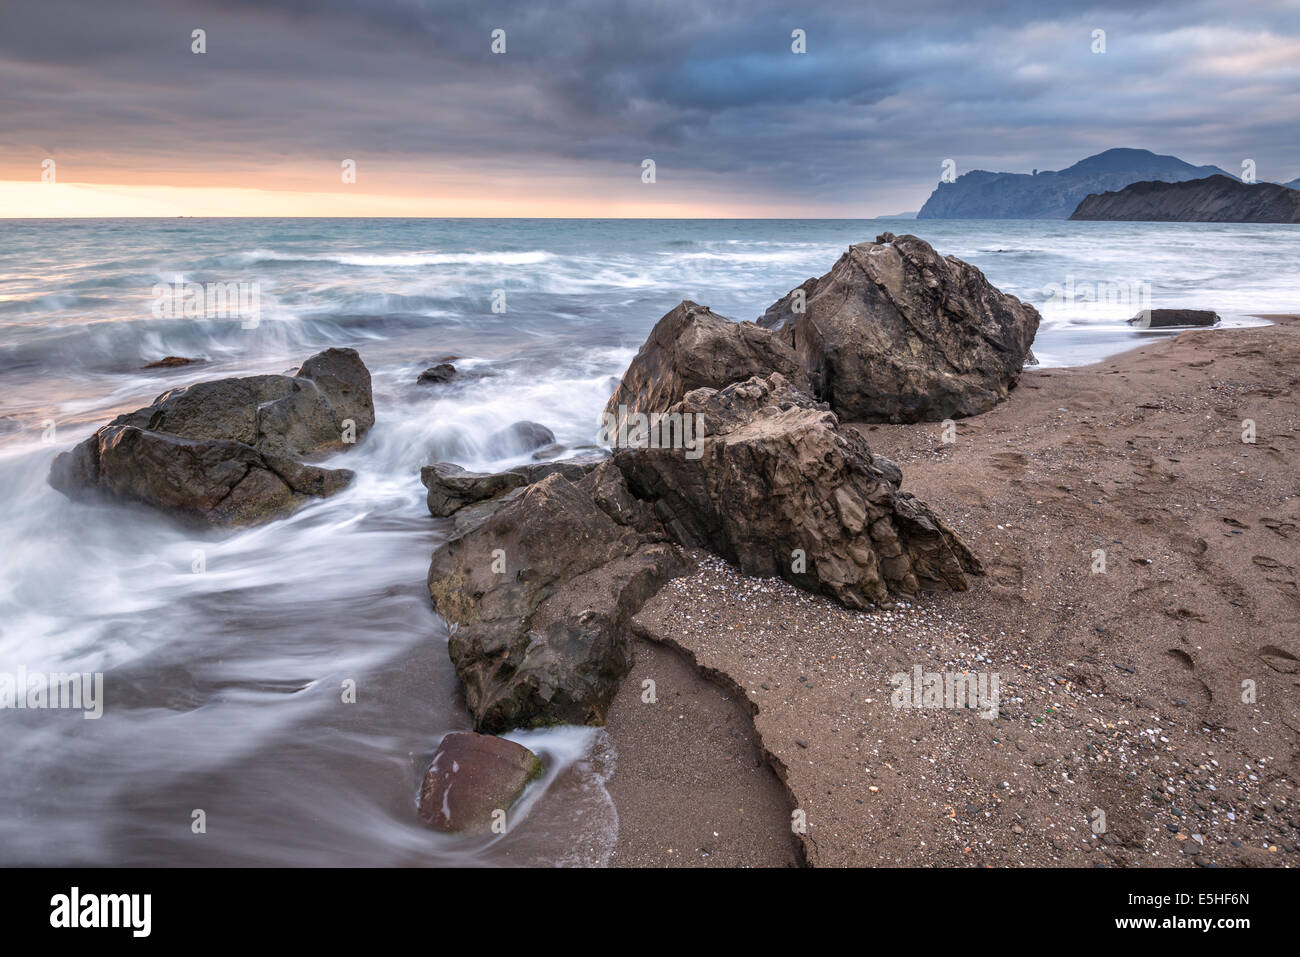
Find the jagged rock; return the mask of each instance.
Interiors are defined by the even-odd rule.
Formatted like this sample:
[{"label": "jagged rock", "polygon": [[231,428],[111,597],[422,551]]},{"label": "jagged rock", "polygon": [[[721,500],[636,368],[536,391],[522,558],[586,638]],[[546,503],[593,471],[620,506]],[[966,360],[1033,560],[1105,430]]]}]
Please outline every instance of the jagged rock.
[{"label": "jagged rock", "polygon": [[704,387],[720,388],[752,376],[780,372],[799,387],[808,388],[798,357],[787,344],[754,323],[731,321],[694,302],[684,301],[660,319],[622,377],[605,410],[610,415],[663,412],[693,389]]},{"label": "jagged rock", "polygon": [[602,723],[611,698],[631,665],[627,620],[667,579],[686,570],[685,560],[663,537],[647,505],[635,501],[622,486],[622,476],[607,462],[577,483],[555,473],[521,490],[480,522],[440,546],[433,555],[427,583],[437,611],[455,628],[449,639],[449,654],[464,687],[476,730],[496,732],[513,727],[566,723]]},{"label": "jagged rock", "polygon": [[428,490],[427,503],[430,513],[436,517],[448,517],[467,505],[493,498],[525,484],[524,476],[514,472],[486,473],[472,472],[450,463],[438,463],[421,469],[421,481]]},{"label": "jagged rock", "polygon": [[[977,268],[954,257],[941,257],[928,243],[914,236],[884,233],[874,242],[852,246],[826,275],[802,284],[767,310],[759,324],[775,331],[798,355],[816,396],[825,401],[846,421],[893,422],[934,421],[977,414],[1004,400],[1018,381],[1041,317],[1032,306],[994,288]],[[802,291],[803,311],[797,309]]]},{"label": "jagged rock", "polygon": [[559,474],[572,481],[578,481],[597,468],[608,459],[608,454],[602,451],[586,452],[586,453],[566,459],[549,461],[526,465],[515,466],[508,471],[521,475],[527,484],[533,484],[552,474]]},{"label": "jagged rock", "polygon": [[490,831],[496,811],[507,812],[523,793],[528,783],[543,774],[542,762],[533,752],[521,745],[503,738],[469,732],[452,732],[445,736],[434,755],[422,784],[419,803],[419,816],[426,825],[444,832],[483,833]]},{"label": "jagged rock", "polygon": [[118,417],[74,448],[55,457],[49,476],[50,485],[71,497],[102,495],[152,506],[187,521],[208,525],[254,524],[284,515],[311,498],[332,495],[349,483],[354,473],[344,469],[325,469],[301,464],[293,459],[348,447],[347,437],[359,438],[375,423],[369,373],[354,350],[330,349],[307,360],[294,375],[268,375],[203,382],[162,394],[151,406]]},{"label": "jagged rock", "polygon": [[1129,324],[1141,328],[1161,328],[1183,326],[1207,327],[1217,325],[1220,320],[1219,314],[1211,310],[1173,309],[1151,309],[1140,312],[1128,321]]},{"label": "jagged rock", "polygon": [[[899,466],[872,453],[859,432],[843,428],[829,409],[775,373],[718,389],[695,389],[665,411],[691,420],[698,440],[694,449],[626,446],[576,481],[558,473],[457,510],[455,535],[434,552],[427,581],[436,610],[450,623],[449,651],[478,731],[559,723],[603,723],[609,701],[631,666],[628,620],[667,580],[689,568],[678,545],[711,550],[753,575],[783,577],[801,587],[829,594],[852,608],[883,601],[891,591],[909,594],[928,588],[962,589],[981,566],[957,535],[920,501],[902,491]],[[431,477],[442,483],[455,472],[434,469]]]},{"label": "jagged rock", "polygon": [[691,458],[672,448],[619,449],[613,459],[635,498],[650,502],[668,534],[686,548],[705,548],[736,564],[744,573],[763,577],[780,576],[803,588],[828,594],[852,608],[883,601],[891,591],[909,594],[928,588],[966,589],[965,573],[981,571],[979,563],[960,539],[924,503],[899,490],[901,472],[895,464],[873,454],[858,431],[842,428],[827,406],[792,388],[782,376],[776,374],[717,389],[694,390],[670,410],[703,418],[707,431],[700,457]]},{"label": "jagged rock", "polygon": [[522,486],[532,484],[551,474],[561,474],[574,482],[597,467],[606,456],[585,456],[530,465],[517,466],[500,473],[484,473],[472,472],[450,463],[439,463],[421,468],[421,481],[428,490],[427,504],[431,514],[437,517],[448,517],[469,505],[494,499]]}]

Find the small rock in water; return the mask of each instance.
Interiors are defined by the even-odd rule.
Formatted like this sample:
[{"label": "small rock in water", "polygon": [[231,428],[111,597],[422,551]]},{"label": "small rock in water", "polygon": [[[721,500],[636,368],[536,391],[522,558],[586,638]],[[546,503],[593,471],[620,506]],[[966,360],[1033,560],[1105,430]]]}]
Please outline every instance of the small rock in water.
[{"label": "small rock in water", "polygon": [[522,794],[527,784],[543,773],[541,760],[528,749],[504,738],[471,732],[454,732],[446,735],[434,756],[422,786],[419,805],[419,817],[427,825],[440,831],[482,833],[490,830],[497,812],[506,813]]},{"label": "small rock in water", "polygon": [[182,366],[202,361],[198,359],[176,356],[168,356],[164,358],[147,364],[143,368],[147,369],[158,368],[166,368]]},{"label": "small rock in water", "polygon": [[449,382],[457,377],[457,371],[451,363],[444,362],[427,369],[418,376],[417,383],[422,384],[441,384]]},{"label": "small rock in water", "polygon": [[1219,315],[1212,310],[1176,309],[1148,309],[1140,312],[1127,322],[1139,328],[1161,328],[1183,326],[1215,326],[1221,321]]},{"label": "small rock in water", "polygon": [[539,423],[524,420],[517,422],[489,436],[485,444],[485,452],[493,458],[502,458],[547,447],[555,444],[555,435],[550,429]]}]

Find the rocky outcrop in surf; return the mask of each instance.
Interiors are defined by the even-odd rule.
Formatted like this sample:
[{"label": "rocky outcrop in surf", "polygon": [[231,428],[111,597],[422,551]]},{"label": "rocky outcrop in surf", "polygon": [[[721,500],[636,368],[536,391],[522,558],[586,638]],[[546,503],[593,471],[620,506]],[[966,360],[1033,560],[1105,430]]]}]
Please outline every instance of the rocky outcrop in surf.
[{"label": "rocky outcrop in surf", "polygon": [[942,256],[917,236],[884,233],[873,242],[852,246],[826,275],[801,284],[767,310],[758,324],[772,330],[796,352],[816,396],[829,403],[835,413],[847,421],[903,423],[961,417],[985,412],[1004,399],[1018,382],[1041,318],[1034,307],[992,286],[978,268],[952,256]]},{"label": "rocky outcrop in surf", "polygon": [[329,349],[310,358],[291,375],[265,375],[203,382],[162,394],[150,406],[119,416],[80,444],[55,458],[48,477],[50,485],[72,498],[100,497],[143,504],[190,523],[213,526],[258,524],[284,515],[313,498],[331,496],[352,481],[350,470],[320,468],[297,460],[351,447],[375,422],[370,374],[354,349]]},{"label": "rocky outcrop in surf", "polygon": [[557,723],[602,724],[611,698],[632,664],[627,626],[630,616],[669,579],[689,566],[663,532],[649,504],[633,499],[614,465],[606,463],[575,483],[556,472],[524,489],[477,524],[442,545],[434,552],[427,583],[436,609],[450,625],[449,654],[462,683],[476,730],[489,732]]},{"label": "rocky outcrop in surf", "polygon": [[[690,422],[694,440],[688,449],[657,441],[616,448],[613,457],[580,477],[560,472],[504,492],[497,476],[483,481],[438,466],[425,479],[440,512],[468,494],[488,497],[458,506],[458,531],[433,554],[427,584],[436,609],[450,625],[449,652],[479,732],[558,723],[603,723],[608,704],[631,665],[629,619],[666,581],[691,567],[680,548],[713,550],[753,574],[778,576],[859,609],[894,593],[909,594],[933,588],[965,589],[965,574],[980,572],[979,563],[958,536],[918,499],[900,491],[901,471],[891,462],[873,454],[857,430],[844,429],[829,409],[775,373],[716,389],[696,389],[666,410],[667,418]],[[489,511],[459,528],[460,516],[485,505]]]}]

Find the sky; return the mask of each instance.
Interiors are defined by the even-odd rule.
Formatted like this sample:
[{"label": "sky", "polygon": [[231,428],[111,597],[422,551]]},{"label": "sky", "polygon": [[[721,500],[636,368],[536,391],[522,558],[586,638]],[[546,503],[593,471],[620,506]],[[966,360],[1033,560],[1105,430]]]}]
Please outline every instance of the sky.
[{"label": "sky", "polygon": [[[1300,0],[1059,3],[1048,0],[771,3],[766,0],[220,0],[0,0],[0,217],[174,215],[282,216],[869,217],[919,209],[950,158],[958,171],[1059,169],[1110,147],[1144,148],[1232,171],[1253,158],[1261,181],[1300,178]],[[496,30],[504,31],[505,52],[492,52]],[[795,52],[795,30],[803,31],[806,53]],[[195,52],[194,30],[202,30],[205,52]],[[654,162],[654,182],[645,182],[644,161]],[[344,182],[347,160],[355,163],[355,181]]]}]

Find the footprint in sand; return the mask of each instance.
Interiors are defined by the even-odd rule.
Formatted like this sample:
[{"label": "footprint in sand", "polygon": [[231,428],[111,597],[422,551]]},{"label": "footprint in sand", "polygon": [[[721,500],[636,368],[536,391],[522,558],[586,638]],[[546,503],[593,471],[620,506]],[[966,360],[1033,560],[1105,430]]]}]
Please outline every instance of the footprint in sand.
[{"label": "footprint in sand", "polygon": [[1277,519],[1265,516],[1260,519],[1261,523],[1267,528],[1284,539],[1289,539],[1291,535],[1297,528],[1297,523],[1281,519]]},{"label": "footprint in sand", "polygon": [[1170,676],[1166,684],[1166,690],[1172,698],[1186,700],[1191,707],[1203,709],[1209,706],[1213,701],[1213,693],[1207,684],[1196,675],[1194,660],[1187,652],[1177,648],[1170,648],[1164,654],[1177,664],[1176,673]]},{"label": "footprint in sand", "polygon": [[1283,563],[1267,555],[1256,555],[1251,558],[1253,564],[1267,573],[1263,575],[1265,581],[1277,587],[1283,596],[1293,601],[1300,601],[1300,586],[1295,577],[1295,567]]},{"label": "footprint in sand", "polygon": [[1028,461],[1027,457],[1023,453],[1007,451],[994,454],[992,458],[992,467],[997,470],[1008,474],[1023,472]]},{"label": "footprint in sand", "polygon": [[1285,674],[1294,674],[1300,671],[1300,660],[1293,654],[1275,645],[1268,644],[1261,647],[1257,652],[1257,657],[1268,667],[1275,671]]}]

